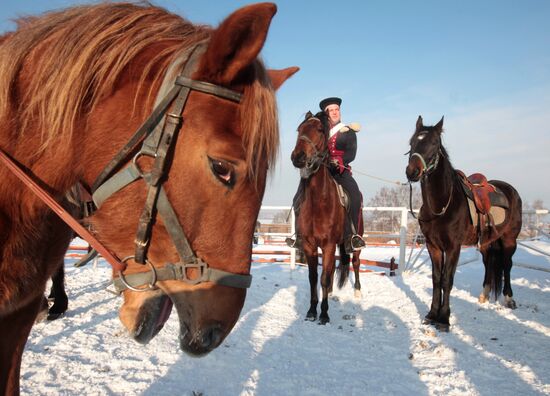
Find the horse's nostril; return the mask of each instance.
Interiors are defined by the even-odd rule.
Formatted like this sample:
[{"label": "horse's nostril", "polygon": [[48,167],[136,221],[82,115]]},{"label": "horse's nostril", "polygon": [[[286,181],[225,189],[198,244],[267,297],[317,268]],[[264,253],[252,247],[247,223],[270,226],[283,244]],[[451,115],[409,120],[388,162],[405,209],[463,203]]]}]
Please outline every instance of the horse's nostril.
[{"label": "horse's nostril", "polygon": [[294,166],[300,168],[298,167],[302,167],[305,163],[306,156],[304,152],[302,151],[298,152],[300,153],[294,154],[291,158],[291,160]]},{"label": "horse's nostril", "polygon": [[200,341],[202,348],[209,350],[214,348],[218,346],[221,341],[222,337],[222,331],[219,325],[214,325],[207,329],[205,329],[202,335],[202,339]]}]

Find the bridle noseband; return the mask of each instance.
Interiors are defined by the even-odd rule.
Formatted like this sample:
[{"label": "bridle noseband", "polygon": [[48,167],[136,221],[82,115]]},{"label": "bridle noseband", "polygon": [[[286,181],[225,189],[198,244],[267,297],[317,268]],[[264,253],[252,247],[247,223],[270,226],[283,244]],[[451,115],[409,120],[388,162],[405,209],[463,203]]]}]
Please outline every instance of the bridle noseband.
[{"label": "bridle noseband", "polygon": [[[193,90],[212,95],[240,104],[242,94],[224,87],[201,81],[193,80],[188,77],[194,72],[199,57],[205,51],[206,43],[200,43],[184,54],[188,59],[181,75],[177,77],[172,87],[154,109],[149,117],[99,175],[92,187],[94,203],[98,209],[113,194],[139,179],[143,179],[148,187],[144,208],[139,220],[135,241],[135,254],[121,260],[124,265],[131,260],[149,266],[150,272],[123,275],[123,271],[118,271],[118,278],[113,279],[113,284],[118,294],[124,290],[143,291],[154,289],[157,281],[178,280],[193,285],[203,282],[212,282],[222,285],[239,288],[248,288],[251,283],[251,275],[236,274],[213,268],[196,256],[189,243],[163,187],[169,172],[169,159],[174,149],[177,138],[184,121],[182,116],[189,94]],[[181,260],[177,263],[167,263],[161,268],[156,268],[147,260],[147,253],[150,243],[151,232],[156,213],[160,215]],[[140,141],[143,141],[140,149],[128,166],[111,176],[114,170],[122,164]],[[140,157],[149,157],[153,162],[152,168],[146,173],[139,167]],[[195,269],[199,275],[191,280],[187,275],[187,269]]]}]

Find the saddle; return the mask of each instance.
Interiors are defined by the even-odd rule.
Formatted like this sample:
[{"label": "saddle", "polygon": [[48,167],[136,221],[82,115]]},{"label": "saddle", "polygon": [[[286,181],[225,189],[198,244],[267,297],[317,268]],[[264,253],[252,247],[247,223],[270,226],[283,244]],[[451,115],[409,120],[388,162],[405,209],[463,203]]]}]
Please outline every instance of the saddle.
[{"label": "saddle", "polygon": [[464,191],[468,198],[474,201],[478,213],[483,214],[489,214],[491,207],[496,206],[503,208],[508,209],[509,205],[507,197],[493,185],[489,183],[484,175],[480,173],[475,173],[467,177],[462,171],[458,170],[456,171],[460,178]]},{"label": "saddle", "polygon": [[475,173],[467,177],[462,171],[456,170],[461,182],[465,195],[467,196],[473,224],[478,227],[478,232],[482,235],[486,230],[490,233],[495,224],[499,224],[503,222],[505,217],[505,209],[509,208],[508,200],[504,193],[488,182],[487,178],[482,173]]},{"label": "saddle", "polygon": [[[348,192],[333,178],[332,181],[334,182],[338,196],[340,204],[344,207],[345,210],[351,225],[352,233],[356,235],[357,231],[355,228],[354,224],[349,215],[349,208],[350,200]],[[361,215],[359,227],[361,227],[363,220]]]},{"label": "saddle", "polygon": [[339,199],[341,205],[348,211],[349,207],[349,198],[348,194],[340,184],[333,178],[332,181],[333,179],[334,184],[335,184]]}]

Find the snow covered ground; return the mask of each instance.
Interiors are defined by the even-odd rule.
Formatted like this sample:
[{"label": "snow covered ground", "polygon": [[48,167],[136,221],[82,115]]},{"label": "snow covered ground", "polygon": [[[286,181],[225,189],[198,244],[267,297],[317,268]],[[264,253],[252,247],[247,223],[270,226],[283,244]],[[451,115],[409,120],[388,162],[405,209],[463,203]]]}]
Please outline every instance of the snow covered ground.
[{"label": "snow covered ground", "polygon": [[[420,322],[431,302],[431,271],[429,263],[415,268],[401,277],[393,277],[362,273],[363,297],[354,299],[351,283],[336,291],[329,305],[330,324],[324,326],[304,321],[309,299],[307,268],[298,266],[293,272],[286,263],[253,263],[253,282],[239,321],[232,332],[220,347],[204,358],[191,358],[177,350],[178,327],[175,312],[160,334],[147,346],[137,344],[125,335],[117,316],[120,300],[103,289],[110,276],[110,268],[104,262],[77,269],[67,262],[67,285],[70,302],[69,310],[62,320],[34,325],[23,358],[21,387],[24,395],[378,395],[515,395],[550,394],[550,258],[521,246],[514,258],[518,263],[536,266],[544,271],[515,266],[512,271],[514,296],[519,308],[512,311],[495,302],[479,305],[476,299],[481,290],[483,266],[480,260],[458,267],[451,297],[451,332],[440,333]],[[363,258],[388,260],[392,256],[398,257],[397,248],[368,248],[362,252]],[[550,241],[530,241],[530,245],[550,254]],[[475,254],[471,249],[463,256]]]}]

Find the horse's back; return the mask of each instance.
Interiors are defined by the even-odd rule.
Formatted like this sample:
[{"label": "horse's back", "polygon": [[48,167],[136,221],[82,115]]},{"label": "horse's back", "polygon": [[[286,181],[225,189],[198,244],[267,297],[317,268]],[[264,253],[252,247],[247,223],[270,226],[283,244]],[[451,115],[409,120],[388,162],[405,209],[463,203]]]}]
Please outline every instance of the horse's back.
[{"label": "horse's back", "polygon": [[517,206],[518,204],[521,209],[522,203],[521,198],[517,190],[510,184],[506,182],[499,180],[489,180],[489,184],[490,184],[496,187],[505,194],[508,199],[511,206],[513,205]]},{"label": "horse's back", "polygon": [[510,184],[506,182],[499,180],[491,180],[488,182],[504,193],[508,200],[509,208],[506,210],[507,214],[505,223],[511,228],[516,237],[519,233],[521,229],[522,223],[522,200],[517,190]]}]

